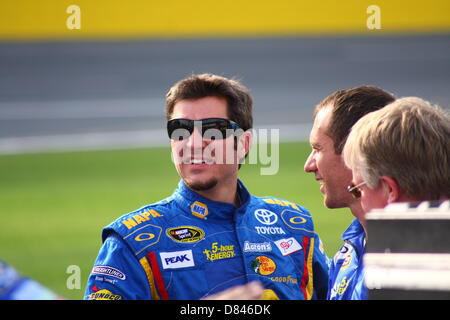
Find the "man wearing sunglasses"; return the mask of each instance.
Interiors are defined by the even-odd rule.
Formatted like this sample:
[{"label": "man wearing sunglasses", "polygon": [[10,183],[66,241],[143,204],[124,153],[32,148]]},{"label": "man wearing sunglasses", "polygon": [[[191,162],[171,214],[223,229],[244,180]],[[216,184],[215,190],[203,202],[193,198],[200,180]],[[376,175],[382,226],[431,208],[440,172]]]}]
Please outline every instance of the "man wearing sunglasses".
[{"label": "man wearing sunglasses", "polygon": [[362,117],[368,113],[375,111],[394,101],[395,97],[390,93],[374,86],[360,86],[334,92],[317,105],[314,111],[314,121],[310,136],[310,142],[312,150],[304,165],[304,171],[315,174],[315,178],[320,184],[320,191],[324,196],[324,204],[329,208],[349,208],[355,219],[342,236],[344,243],[331,262],[330,269],[327,299],[337,300],[366,299],[367,293],[363,283],[362,256],[364,252],[365,240],[364,221],[364,213],[360,201],[347,192],[347,187],[352,183],[352,171],[345,166],[342,156],[342,150],[352,126]]},{"label": "man wearing sunglasses", "polygon": [[[103,244],[89,279],[85,298],[90,299],[107,298],[120,299],[177,299],[230,298],[229,290],[248,283],[253,284],[250,291],[257,293],[261,284],[264,289],[263,299],[309,299],[326,297],[328,277],[328,267],[326,257],[320,246],[321,242],[314,230],[311,216],[307,210],[295,203],[271,197],[253,197],[238,178],[238,171],[241,163],[249,151],[252,137],[252,99],[248,90],[240,82],[209,74],[190,76],[178,82],[168,92],[166,98],[167,129],[172,151],[172,160],[181,179],[177,188],[169,198],[122,216],[103,230]],[[235,298],[256,297],[244,295]]]},{"label": "man wearing sunglasses", "polygon": [[352,169],[353,183],[349,186],[349,190],[355,198],[360,199],[362,208],[365,213],[375,209],[383,208],[390,203],[399,202],[413,202],[450,199],[450,117],[443,109],[417,97],[407,97],[399,99],[382,109],[367,115],[360,119],[353,127],[343,150],[343,155],[346,165]]}]

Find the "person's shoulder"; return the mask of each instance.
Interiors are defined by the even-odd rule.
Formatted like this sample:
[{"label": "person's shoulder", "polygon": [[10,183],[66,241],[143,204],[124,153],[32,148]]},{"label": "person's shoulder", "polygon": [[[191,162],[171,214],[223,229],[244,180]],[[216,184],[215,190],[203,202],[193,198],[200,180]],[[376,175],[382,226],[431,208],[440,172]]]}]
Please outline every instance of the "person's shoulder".
[{"label": "person's shoulder", "polygon": [[161,200],[161,201],[143,206],[135,210],[122,215],[104,228],[103,231],[103,239],[105,240],[108,235],[112,232],[118,234],[121,238],[125,239],[139,231],[159,230],[165,223],[168,219],[173,218],[173,214],[177,214],[177,210],[171,210],[172,205],[171,197]]},{"label": "person's shoulder", "polygon": [[274,213],[292,230],[302,232],[306,231],[309,232],[314,232],[314,228],[311,214],[306,208],[297,203],[281,198],[271,196],[253,197],[252,202],[252,207],[255,211],[255,215],[259,216]]},{"label": "person's shoulder", "polygon": [[311,217],[309,211],[304,207],[297,203],[284,199],[276,197],[270,196],[265,196],[259,197],[253,196],[253,204],[259,204],[264,206],[264,207],[272,209],[272,210],[281,212],[287,210],[295,211],[307,217]]}]

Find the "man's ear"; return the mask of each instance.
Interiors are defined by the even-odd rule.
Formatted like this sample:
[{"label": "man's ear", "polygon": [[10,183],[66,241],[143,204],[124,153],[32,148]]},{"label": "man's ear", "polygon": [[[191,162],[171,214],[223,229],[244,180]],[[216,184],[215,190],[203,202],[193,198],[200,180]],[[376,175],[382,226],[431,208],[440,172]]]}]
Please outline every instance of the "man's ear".
[{"label": "man's ear", "polygon": [[387,176],[381,176],[379,181],[383,184],[384,192],[386,192],[387,196],[387,200],[388,204],[395,202],[398,202],[401,196],[401,191],[399,187],[398,183],[394,178]]},{"label": "man's ear", "polygon": [[253,139],[253,135],[252,130],[248,130],[244,132],[238,137],[237,150],[237,154],[239,161],[240,162],[244,161],[243,160],[249,152],[252,144]]}]

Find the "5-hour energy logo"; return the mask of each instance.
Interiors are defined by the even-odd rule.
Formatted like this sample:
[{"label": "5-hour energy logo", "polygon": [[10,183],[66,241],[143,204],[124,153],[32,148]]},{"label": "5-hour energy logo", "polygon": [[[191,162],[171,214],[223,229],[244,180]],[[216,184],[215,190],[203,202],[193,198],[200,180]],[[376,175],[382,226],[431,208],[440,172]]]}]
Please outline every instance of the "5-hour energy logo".
[{"label": "5-hour energy logo", "polygon": [[236,255],[234,248],[234,245],[219,245],[218,241],[211,244],[211,249],[205,249],[203,252],[208,260],[212,261],[231,258],[235,257]]}]

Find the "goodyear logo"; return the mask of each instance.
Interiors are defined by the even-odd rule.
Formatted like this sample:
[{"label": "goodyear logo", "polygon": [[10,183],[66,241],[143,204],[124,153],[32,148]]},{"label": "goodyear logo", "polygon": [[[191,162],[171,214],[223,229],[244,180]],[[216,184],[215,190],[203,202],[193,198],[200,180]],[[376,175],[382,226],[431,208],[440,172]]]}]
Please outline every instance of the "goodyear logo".
[{"label": "goodyear logo", "polygon": [[89,300],[121,300],[122,298],[122,296],[115,294],[114,295],[111,291],[104,289],[103,289],[96,292],[91,293],[89,296]]},{"label": "goodyear logo", "polygon": [[203,239],[205,232],[201,229],[196,227],[190,226],[180,226],[178,227],[170,228],[166,230],[166,233],[168,237],[177,242],[184,243],[195,243]]},{"label": "goodyear logo", "polygon": [[127,219],[122,221],[122,225],[123,224],[129,229],[131,229],[142,223],[146,221],[149,221],[151,217],[159,217],[164,216],[155,210],[151,209],[143,213],[135,215]]},{"label": "goodyear logo", "polygon": [[195,201],[191,206],[191,213],[195,216],[200,218],[204,218],[209,214],[207,205],[198,201]]},{"label": "goodyear logo", "polygon": [[290,275],[286,276],[274,277],[270,277],[270,280],[274,282],[279,282],[289,284],[298,284],[298,280],[292,276]]}]

